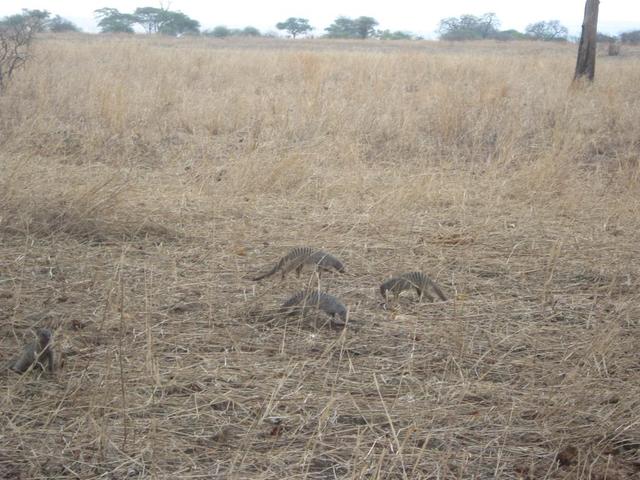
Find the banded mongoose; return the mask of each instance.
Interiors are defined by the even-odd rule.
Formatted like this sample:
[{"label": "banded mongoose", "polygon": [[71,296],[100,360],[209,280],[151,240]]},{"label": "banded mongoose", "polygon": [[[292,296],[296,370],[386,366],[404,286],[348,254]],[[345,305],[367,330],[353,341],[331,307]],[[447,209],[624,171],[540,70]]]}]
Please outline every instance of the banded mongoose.
[{"label": "banded mongoose", "polygon": [[330,272],[333,269],[341,273],[345,273],[345,268],[342,262],[332,255],[323,251],[308,247],[296,247],[278,261],[278,263],[269,271],[254,278],[253,281],[258,281],[271,276],[280,271],[283,279],[287,273],[295,270],[298,278],[302,270],[305,265],[313,265],[319,272],[324,271]]},{"label": "banded mongoose", "polygon": [[390,279],[381,284],[380,291],[384,299],[386,300],[390,292],[397,298],[401,292],[413,288],[415,288],[420,301],[424,297],[433,302],[435,298],[426,290],[432,290],[441,300],[446,301],[447,299],[440,288],[426,275],[421,272],[409,272]]},{"label": "banded mongoose", "polygon": [[331,316],[335,320],[336,316],[340,318],[342,322],[346,322],[347,311],[344,305],[335,297],[324,292],[312,291],[303,290],[297,293],[282,304],[281,312],[287,314],[292,314],[298,312],[306,313],[311,308],[316,308]]},{"label": "banded mongoose", "polygon": [[43,328],[36,331],[37,339],[25,346],[21,355],[11,364],[10,368],[14,371],[21,374],[27,371],[33,365],[44,370],[46,362],[49,373],[54,371],[54,356],[51,342],[52,334],[49,329]]}]

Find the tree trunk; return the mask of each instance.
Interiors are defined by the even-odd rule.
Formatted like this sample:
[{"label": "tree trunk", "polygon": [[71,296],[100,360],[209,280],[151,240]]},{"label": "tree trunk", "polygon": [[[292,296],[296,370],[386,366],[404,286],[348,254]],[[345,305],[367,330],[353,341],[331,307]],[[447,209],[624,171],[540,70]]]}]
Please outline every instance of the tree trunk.
[{"label": "tree trunk", "polygon": [[589,81],[593,81],[595,72],[596,51],[597,41],[597,25],[599,4],[599,0],[586,0],[585,11],[577,59],[574,81],[586,77]]}]

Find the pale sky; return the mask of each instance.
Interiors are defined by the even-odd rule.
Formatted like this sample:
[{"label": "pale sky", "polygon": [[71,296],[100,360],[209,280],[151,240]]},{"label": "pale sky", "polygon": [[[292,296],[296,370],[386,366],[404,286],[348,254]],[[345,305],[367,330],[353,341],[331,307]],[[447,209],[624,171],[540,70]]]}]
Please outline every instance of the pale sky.
[{"label": "pale sky", "polygon": [[[88,32],[98,32],[93,15],[94,10],[104,7],[112,7],[129,14],[138,7],[163,5],[169,9],[181,11],[201,23],[203,29],[221,25],[236,28],[251,25],[263,31],[275,31],[275,24],[291,16],[308,18],[318,36],[338,16],[370,16],[378,20],[380,29],[401,30],[432,37],[440,19],[465,14],[479,15],[488,12],[495,12],[502,23],[501,29],[516,29],[522,31],[528,24],[543,20],[558,20],[569,28],[571,35],[579,35],[584,9],[585,0],[349,0],[232,0],[215,2],[203,0],[0,0],[0,17],[20,12],[22,8],[43,9],[69,19]],[[640,29],[640,0],[602,0],[600,4],[599,30],[608,33],[616,33],[633,29]]]}]

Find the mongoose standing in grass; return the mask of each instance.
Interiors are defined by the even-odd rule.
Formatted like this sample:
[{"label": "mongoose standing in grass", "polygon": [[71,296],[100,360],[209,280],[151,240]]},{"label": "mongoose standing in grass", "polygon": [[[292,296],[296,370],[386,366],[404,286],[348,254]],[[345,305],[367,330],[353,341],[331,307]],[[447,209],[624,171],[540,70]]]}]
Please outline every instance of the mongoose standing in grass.
[{"label": "mongoose standing in grass", "polygon": [[426,275],[421,272],[409,272],[390,279],[381,284],[380,291],[385,301],[390,293],[397,298],[401,292],[413,288],[415,288],[420,301],[424,297],[433,302],[435,298],[426,290],[432,290],[441,300],[446,301],[447,299],[440,288]]},{"label": "mongoose standing in grass", "polygon": [[281,312],[287,314],[292,314],[301,311],[303,314],[311,308],[316,308],[331,316],[335,320],[337,315],[340,319],[342,324],[346,323],[347,310],[343,304],[335,297],[324,292],[312,291],[303,290],[295,294],[284,303],[281,308]]},{"label": "mongoose standing in grass", "polygon": [[18,373],[24,373],[33,365],[44,370],[46,362],[48,371],[53,373],[54,365],[53,350],[51,344],[52,333],[49,329],[43,328],[36,331],[37,339],[25,346],[21,355],[11,364],[10,368]]},{"label": "mongoose standing in grass", "polygon": [[341,273],[345,273],[345,268],[342,262],[332,255],[328,253],[309,247],[296,247],[283,257],[279,261],[271,270],[252,279],[258,281],[271,276],[280,271],[283,279],[287,273],[295,270],[298,278],[302,270],[305,265],[311,265],[319,271],[330,271],[333,269]]}]

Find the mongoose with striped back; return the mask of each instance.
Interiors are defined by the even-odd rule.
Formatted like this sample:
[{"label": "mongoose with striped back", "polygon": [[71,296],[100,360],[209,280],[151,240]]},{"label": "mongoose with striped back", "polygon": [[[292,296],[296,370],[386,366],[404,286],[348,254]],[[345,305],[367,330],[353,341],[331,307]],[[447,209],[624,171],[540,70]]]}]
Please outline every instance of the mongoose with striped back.
[{"label": "mongoose with striped back", "polygon": [[287,273],[295,270],[298,278],[302,270],[305,265],[311,265],[320,272],[335,270],[341,273],[345,273],[345,268],[342,262],[332,255],[323,251],[309,247],[296,247],[278,261],[278,263],[269,271],[252,279],[254,281],[258,281],[271,276],[280,271],[283,279]]},{"label": "mongoose with striped back", "polygon": [[316,308],[331,316],[335,321],[338,316],[342,323],[346,323],[347,310],[340,300],[333,296],[324,292],[303,290],[297,293],[283,303],[280,309],[281,313],[290,314],[298,312],[306,313],[310,308]]},{"label": "mongoose with striped back", "polygon": [[51,344],[52,334],[49,329],[43,328],[36,331],[37,339],[25,346],[22,353],[10,366],[11,370],[21,374],[27,371],[33,365],[44,370],[46,364],[49,372],[53,372],[54,366],[54,358],[53,349]]},{"label": "mongoose with striped back", "polygon": [[413,288],[415,288],[420,301],[424,297],[433,302],[434,298],[427,290],[433,291],[442,301],[448,300],[442,291],[428,276],[421,272],[408,272],[392,278],[381,284],[380,291],[385,301],[390,293],[397,298],[401,292]]}]

